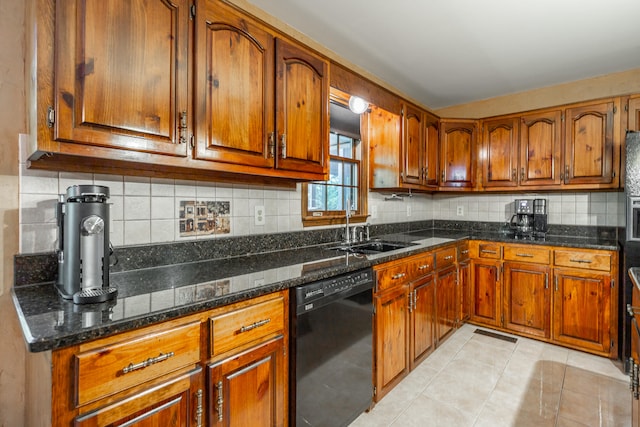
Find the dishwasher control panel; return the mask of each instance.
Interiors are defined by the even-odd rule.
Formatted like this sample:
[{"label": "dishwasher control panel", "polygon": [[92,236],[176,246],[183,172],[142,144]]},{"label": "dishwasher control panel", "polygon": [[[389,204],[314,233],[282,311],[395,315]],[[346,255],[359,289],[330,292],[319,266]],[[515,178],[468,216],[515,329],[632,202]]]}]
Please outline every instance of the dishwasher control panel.
[{"label": "dishwasher control panel", "polygon": [[296,290],[296,298],[297,304],[305,304],[336,294],[348,291],[365,284],[373,282],[373,273],[371,269],[365,269],[319,281],[297,287]]}]

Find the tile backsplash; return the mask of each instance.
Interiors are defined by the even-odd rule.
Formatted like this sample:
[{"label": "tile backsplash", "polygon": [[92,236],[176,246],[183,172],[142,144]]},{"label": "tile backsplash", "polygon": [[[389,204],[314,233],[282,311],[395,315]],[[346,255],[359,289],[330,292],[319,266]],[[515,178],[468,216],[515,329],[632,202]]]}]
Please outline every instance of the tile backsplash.
[{"label": "tile backsplash", "polygon": [[[28,169],[22,156],[20,167],[20,253],[24,254],[54,251],[57,240],[55,209],[58,194],[64,194],[68,186],[80,184],[104,185],[110,188],[110,221],[111,241],[114,246],[142,245],[146,244],[210,238],[298,231],[303,229],[301,217],[301,183],[294,189],[276,188],[268,186],[94,174],[59,172]],[[591,225],[624,226],[624,194],[619,192],[519,194],[455,194],[415,195],[389,201],[389,194],[369,193],[369,223],[382,224],[436,219],[451,220],[504,222],[511,218],[515,198],[546,198],[548,202],[549,223],[567,225]],[[185,224],[181,212],[185,208],[184,201],[194,206],[227,206],[223,221],[201,233],[185,233]],[[260,222],[255,220],[256,209],[264,215]]]}]

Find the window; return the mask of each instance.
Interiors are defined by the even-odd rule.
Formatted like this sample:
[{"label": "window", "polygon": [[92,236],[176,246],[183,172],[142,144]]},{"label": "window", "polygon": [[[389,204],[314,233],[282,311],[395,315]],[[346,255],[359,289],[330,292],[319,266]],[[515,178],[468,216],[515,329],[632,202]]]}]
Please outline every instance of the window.
[{"label": "window", "polygon": [[360,133],[360,116],[351,112],[345,103],[349,96],[336,97],[336,91],[332,88],[332,101],[330,107],[329,170],[329,179],[325,181],[317,181],[303,185],[302,211],[304,225],[319,225],[339,223],[344,222],[347,204],[350,205],[354,222],[366,220],[366,181],[363,157],[366,153]]}]

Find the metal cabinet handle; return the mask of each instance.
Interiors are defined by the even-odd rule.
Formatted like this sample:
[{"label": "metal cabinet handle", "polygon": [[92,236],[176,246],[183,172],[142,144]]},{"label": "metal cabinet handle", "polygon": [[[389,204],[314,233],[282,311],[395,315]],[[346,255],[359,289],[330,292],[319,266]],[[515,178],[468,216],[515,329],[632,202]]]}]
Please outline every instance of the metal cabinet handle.
[{"label": "metal cabinet handle", "polygon": [[284,132],[281,137],[281,157],[282,159],[286,159],[287,157],[287,150],[286,135]]},{"label": "metal cabinet handle", "polygon": [[268,142],[268,157],[270,158],[274,158],[275,156],[275,135],[274,131],[269,133]]},{"label": "metal cabinet handle", "polygon": [[203,402],[203,393],[202,389],[199,389],[196,393],[196,399],[197,403],[196,410],[196,427],[202,427]]},{"label": "metal cabinet handle", "polygon": [[558,289],[558,276],[556,276],[555,279],[555,290],[557,293]]},{"label": "metal cabinet handle", "polygon": [[218,422],[222,422],[223,420],[223,402],[224,404],[223,395],[223,385],[222,381],[218,381],[216,385],[217,393],[218,394],[216,402],[216,410],[218,414]]},{"label": "metal cabinet handle", "polygon": [[463,250],[460,252],[464,255],[468,254],[469,252],[468,248],[467,250]]},{"label": "metal cabinet handle", "polygon": [[399,273],[392,276],[393,281],[394,280],[400,279],[406,276],[406,273]]},{"label": "metal cabinet handle", "polygon": [[548,274],[545,274],[545,289],[548,289]]},{"label": "metal cabinet handle", "polygon": [[588,264],[592,263],[592,260],[589,260],[573,259],[568,260],[571,262],[578,263],[584,263]]},{"label": "metal cabinet handle", "polygon": [[158,357],[153,358],[149,358],[141,362],[135,364],[131,363],[123,368],[122,371],[123,374],[126,374],[136,370],[142,369],[154,364],[167,360],[169,358],[174,356],[174,352],[163,353],[161,352]]},{"label": "metal cabinet handle", "polygon": [[525,167],[521,168],[521,182],[524,182],[525,178],[525,170],[524,168]]},{"label": "metal cabinet handle", "polygon": [[187,113],[188,112],[184,111],[180,113],[179,120],[180,120],[179,127],[179,144],[185,144],[187,141],[187,135],[186,137],[187,129]]},{"label": "metal cabinet handle", "polygon": [[482,249],[480,252],[482,253],[497,254],[497,251],[491,250]]},{"label": "metal cabinet handle", "polygon": [[534,257],[534,255],[525,253],[516,253],[516,256],[521,257],[525,257],[530,258]]},{"label": "metal cabinet handle", "polygon": [[409,292],[408,297],[408,311],[411,313],[413,310],[413,292]]},{"label": "metal cabinet handle", "polygon": [[447,261],[453,259],[453,256],[445,256],[444,259],[445,260]]},{"label": "metal cabinet handle", "polygon": [[430,266],[429,264],[426,264],[419,266],[418,269],[419,270],[421,271],[429,268]]},{"label": "metal cabinet handle", "polygon": [[272,319],[268,318],[253,323],[249,325],[240,327],[240,331],[241,333],[246,332],[269,323]]},{"label": "metal cabinet handle", "polygon": [[512,181],[514,181],[514,183],[517,179],[517,172],[516,168],[513,168],[512,171]]}]

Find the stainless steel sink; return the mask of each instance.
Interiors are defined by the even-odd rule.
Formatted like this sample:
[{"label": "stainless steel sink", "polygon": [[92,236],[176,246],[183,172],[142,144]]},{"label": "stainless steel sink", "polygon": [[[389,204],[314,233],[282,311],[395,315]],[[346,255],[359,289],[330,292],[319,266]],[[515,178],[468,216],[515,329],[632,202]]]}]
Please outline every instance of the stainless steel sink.
[{"label": "stainless steel sink", "polygon": [[396,242],[384,241],[380,240],[370,241],[370,242],[348,245],[344,245],[327,248],[329,249],[361,254],[375,254],[387,252],[408,247],[415,245],[414,243]]}]

